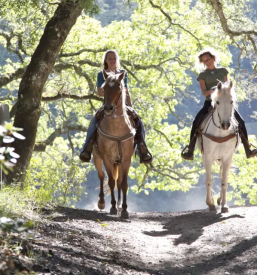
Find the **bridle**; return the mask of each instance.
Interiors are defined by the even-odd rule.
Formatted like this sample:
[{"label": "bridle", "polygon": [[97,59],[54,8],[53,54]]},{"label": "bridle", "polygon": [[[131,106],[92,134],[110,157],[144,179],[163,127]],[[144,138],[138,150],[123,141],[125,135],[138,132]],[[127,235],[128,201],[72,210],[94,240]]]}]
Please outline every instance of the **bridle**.
[{"label": "bridle", "polygon": [[[212,113],[212,121],[215,126],[216,127],[223,130],[223,128],[221,126],[222,124],[220,114],[218,110],[217,105],[219,105],[219,104],[218,100],[215,105],[214,110]],[[214,118],[214,114],[216,110],[218,115],[219,121],[220,126],[216,124]],[[231,117],[230,118],[230,122],[233,127],[235,126],[233,125]]]},{"label": "bridle", "polygon": [[[216,106],[214,108],[214,112],[212,114],[212,121],[215,126],[220,129],[222,129],[221,124],[221,119],[220,115]],[[217,111],[218,116],[219,120],[219,122],[220,126],[215,123],[214,116],[215,111]]]},{"label": "bridle", "polygon": [[[115,115],[116,111],[117,111],[117,107],[122,97],[122,90],[120,89],[119,91],[120,93],[118,98],[114,106],[113,105],[109,105],[113,107],[111,112],[108,116],[104,111],[104,116],[108,118],[110,118],[110,117],[114,119],[115,118],[121,117],[125,115],[124,114],[120,115]],[[105,111],[105,107],[108,105],[104,104],[104,109]]]}]

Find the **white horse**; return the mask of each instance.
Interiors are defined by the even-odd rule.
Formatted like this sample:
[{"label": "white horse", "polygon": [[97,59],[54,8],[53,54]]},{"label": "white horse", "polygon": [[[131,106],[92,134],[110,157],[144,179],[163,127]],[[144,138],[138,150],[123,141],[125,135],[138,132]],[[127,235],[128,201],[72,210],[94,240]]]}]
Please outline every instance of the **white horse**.
[{"label": "white horse", "polygon": [[216,209],[212,195],[212,165],[216,160],[220,164],[221,192],[217,202],[221,207],[221,212],[224,213],[228,212],[228,207],[226,202],[227,180],[232,161],[233,156],[237,149],[239,144],[238,124],[234,117],[234,107],[236,99],[232,81],[224,83],[219,82],[213,94],[211,95],[212,99],[212,105],[214,109],[212,111],[203,122],[200,127],[197,142],[198,147],[202,152],[202,158],[204,167],[206,171],[206,184],[207,192],[206,203],[209,207],[209,210],[216,210]]}]

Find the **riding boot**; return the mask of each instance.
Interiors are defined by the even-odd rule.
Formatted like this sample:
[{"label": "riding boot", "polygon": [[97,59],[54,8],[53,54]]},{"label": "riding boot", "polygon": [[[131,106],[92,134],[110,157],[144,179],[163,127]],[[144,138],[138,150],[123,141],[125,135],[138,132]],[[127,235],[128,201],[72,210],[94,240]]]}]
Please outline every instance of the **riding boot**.
[{"label": "riding boot", "polygon": [[240,135],[242,143],[243,143],[246,155],[247,158],[251,158],[256,156],[257,154],[257,149],[255,149],[251,150],[250,147],[251,146],[248,141],[248,140],[241,131],[240,134]]},{"label": "riding boot", "polygon": [[137,151],[140,158],[140,163],[143,163],[148,164],[146,163],[151,163],[153,158],[146,145],[145,140],[144,126],[142,121],[138,116],[137,118],[133,120],[135,121],[136,125],[138,125],[137,130],[136,128],[135,142],[137,145]]},{"label": "riding boot", "polygon": [[93,150],[93,146],[95,142],[96,138],[97,134],[96,136],[97,131],[95,131],[90,138],[89,142],[85,144],[82,150],[82,151],[79,156],[80,160],[84,162],[90,162],[91,158],[91,155]]},{"label": "riding boot", "polygon": [[[193,160],[194,151],[197,138],[197,133],[195,133],[190,141],[189,145],[186,146],[181,153],[181,157],[187,160]],[[186,152],[183,151],[187,150],[186,151]]]}]

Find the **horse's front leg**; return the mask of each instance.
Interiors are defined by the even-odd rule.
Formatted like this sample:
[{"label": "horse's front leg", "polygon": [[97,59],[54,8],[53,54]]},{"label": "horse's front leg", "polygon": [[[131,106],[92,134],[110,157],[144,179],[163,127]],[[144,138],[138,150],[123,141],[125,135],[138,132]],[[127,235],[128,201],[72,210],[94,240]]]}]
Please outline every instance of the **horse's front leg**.
[{"label": "horse's front leg", "polygon": [[95,154],[94,157],[94,162],[95,166],[98,171],[98,175],[100,182],[100,188],[98,204],[98,208],[101,210],[103,210],[105,207],[104,190],[103,186],[104,184],[104,178],[105,176],[102,165],[103,161],[98,157]]},{"label": "horse's front leg", "polygon": [[106,162],[104,159],[104,166],[105,166],[108,177],[108,183],[111,194],[111,202],[112,206],[110,210],[110,214],[112,215],[116,215],[117,213],[116,202],[114,192],[116,179],[118,174],[116,168],[118,168],[107,160]]},{"label": "horse's front leg", "polygon": [[211,159],[205,159],[204,161],[204,165],[206,172],[206,188],[207,190],[206,203],[209,207],[210,212],[211,211],[215,211],[216,209],[214,202],[214,200],[212,196],[212,163],[213,163]]},{"label": "horse's front leg", "polygon": [[112,206],[110,210],[110,214],[112,215],[116,215],[117,213],[116,203],[114,191],[115,187],[115,180],[111,174],[109,177],[109,186],[111,193],[111,202]]},{"label": "horse's front leg", "polygon": [[122,179],[121,187],[123,194],[123,200],[122,207],[121,218],[128,219],[129,217],[129,215],[127,209],[127,195],[128,185],[127,181],[128,173],[130,164],[130,162],[127,168],[128,169],[124,169],[124,173]]},{"label": "horse's front leg", "polygon": [[229,208],[226,201],[226,196],[228,184],[227,180],[228,178],[228,174],[231,166],[232,160],[232,159],[229,160],[223,163],[222,171],[221,176],[221,190],[220,194],[221,194],[220,198],[221,202],[221,212],[223,213],[227,213],[229,210]]},{"label": "horse's front leg", "polygon": [[119,165],[118,177],[117,181],[118,197],[117,207],[118,211],[121,211],[120,204],[121,206],[121,190],[122,174],[122,165]]}]

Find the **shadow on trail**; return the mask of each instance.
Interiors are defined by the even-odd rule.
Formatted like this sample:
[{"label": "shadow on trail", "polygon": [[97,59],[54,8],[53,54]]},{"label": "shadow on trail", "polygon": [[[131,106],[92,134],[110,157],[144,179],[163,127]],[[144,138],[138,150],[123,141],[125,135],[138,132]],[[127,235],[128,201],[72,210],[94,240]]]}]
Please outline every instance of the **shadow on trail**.
[{"label": "shadow on trail", "polygon": [[[140,261],[140,257],[135,258],[132,252],[128,253],[122,250],[116,251],[104,251],[102,245],[97,246],[93,243],[89,243],[82,235],[76,242],[74,239],[72,247],[66,247],[62,244],[67,242],[69,234],[66,236],[62,235],[61,244],[58,245],[53,243],[50,247],[48,243],[41,243],[38,248],[38,255],[43,250],[47,252],[50,249],[54,251],[51,257],[48,256],[49,271],[64,272],[56,274],[74,274],[72,273],[66,273],[63,271],[72,271],[76,270],[79,274],[90,274],[94,275],[113,274],[138,274],[138,272],[160,275],[189,275],[223,274],[225,273],[218,268],[226,266],[226,271],[230,274],[251,274],[247,272],[257,267],[257,261],[255,257],[257,246],[257,236],[255,236],[249,240],[243,240],[229,251],[213,256],[208,259],[199,262],[199,257],[195,256],[195,263],[187,264],[186,260],[183,265],[177,265],[175,260],[165,261],[161,262],[161,264],[153,268]],[[249,253],[249,263],[244,263],[235,258],[239,257],[245,253]],[[121,268],[118,273],[114,273],[118,266]],[[38,271],[42,271],[42,266],[39,265]],[[65,259],[61,256],[65,253]],[[58,263],[59,268],[55,265]],[[41,253],[41,257],[45,255]]]},{"label": "shadow on trail", "polygon": [[[227,274],[253,274],[251,270],[257,270],[257,259],[255,258],[257,247],[257,236],[255,236],[249,240],[243,240],[238,244],[234,246],[231,250],[214,256],[207,260],[202,261],[201,263],[197,263],[192,266],[176,267],[171,267],[172,263],[168,262],[163,262],[157,274],[168,275],[181,275],[188,274],[195,275],[218,274],[226,274],[218,268],[220,267],[226,267]],[[249,255],[249,262],[244,262],[234,259],[246,253],[250,254]],[[164,264],[165,268],[162,268]]]},{"label": "shadow on trail", "polygon": [[147,235],[155,237],[159,237],[169,235],[181,235],[174,242],[175,245],[179,245],[181,243],[190,244],[194,242],[202,235],[204,227],[220,222],[230,219],[237,218],[244,218],[243,216],[237,215],[232,215],[227,217],[223,217],[221,213],[203,212],[195,212],[187,214],[181,214],[183,215],[169,217],[167,221],[162,222],[163,226],[163,231],[144,231],[143,233]]},{"label": "shadow on trail", "polygon": [[120,217],[120,212],[116,215],[110,215],[109,212],[85,210],[83,209],[75,209],[67,207],[58,206],[52,209],[43,208],[42,211],[44,216],[46,216],[50,217],[52,221],[61,222],[65,222],[69,220],[75,219],[76,220],[89,220],[94,221],[99,220],[102,222],[111,221],[115,221],[127,223],[131,221],[125,220]]}]

